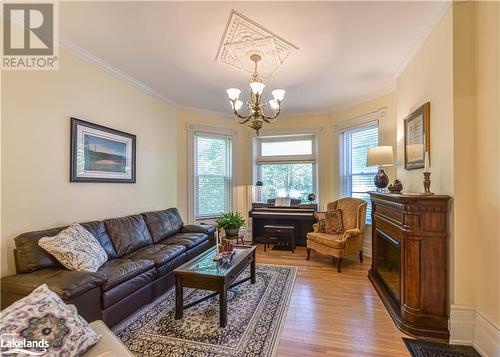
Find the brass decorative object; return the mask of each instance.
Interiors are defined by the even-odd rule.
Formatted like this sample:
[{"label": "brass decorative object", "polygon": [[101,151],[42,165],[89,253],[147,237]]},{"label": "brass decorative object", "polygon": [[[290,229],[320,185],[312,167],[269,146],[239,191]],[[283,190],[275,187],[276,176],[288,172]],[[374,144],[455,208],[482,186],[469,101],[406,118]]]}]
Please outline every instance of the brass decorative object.
[{"label": "brass decorative object", "polygon": [[393,183],[388,186],[388,190],[392,193],[399,194],[403,190],[403,186],[400,180],[399,179],[395,179]]},{"label": "brass decorative object", "polygon": [[247,105],[249,111],[247,115],[242,115],[239,111],[243,105],[243,101],[239,100],[241,90],[234,88],[227,89],[226,92],[229,98],[233,112],[238,119],[238,124],[243,124],[250,122],[248,126],[255,130],[258,134],[264,123],[271,123],[275,122],[280,113],[281,107],[285,94],[285,90],[281,89],[272,90],[273,99],[268,102],[274,114],[270,116],[265,115],[265,105],[262,99],[265,85],[259,77],[257,70],[257,63],[261,60],[261,56],[258,54],[252,54],[249,59],[254,62],[254,72],[250,80],[250,85],[251,89],[249,93],[250,98]]}]

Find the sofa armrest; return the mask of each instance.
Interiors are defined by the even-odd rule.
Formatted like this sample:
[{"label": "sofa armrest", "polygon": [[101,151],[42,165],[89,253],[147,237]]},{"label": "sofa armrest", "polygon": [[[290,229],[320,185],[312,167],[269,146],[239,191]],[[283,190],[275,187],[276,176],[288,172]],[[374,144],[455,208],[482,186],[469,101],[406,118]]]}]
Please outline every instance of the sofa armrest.
[{"label": "sofa armrest", "polygon": [[113,333],[105,324],[102,320],[97,320],[89,324],[94,332],[101,336],[101,338],[98,343],[85,353],[83,357],[132,357],[134,356],[125,346]]},{"label": "sofa armrest", "polygon": [[203,233],[209,235],[213,234],[215,231],[215,226],[206,224],[192,224],[188,225],[184,225],[181,230],[181,233]]},{"label": "sofa armrest", "polygon": [[83,272],[71,271],[63,269],[48,268],[39,270],[29,273],[12,275],[1,278],[2,308],[4,307],[4,297],[10,297],[6,299],[10,305],[16,297],[21,298],[30,294],[34,289],[43,284],[47,284],[49,288],[60,296],[64,301],[72,300],[90,290],[101,286],[107,279],[106,274],[99,272],[94,273],[90,272]]}]

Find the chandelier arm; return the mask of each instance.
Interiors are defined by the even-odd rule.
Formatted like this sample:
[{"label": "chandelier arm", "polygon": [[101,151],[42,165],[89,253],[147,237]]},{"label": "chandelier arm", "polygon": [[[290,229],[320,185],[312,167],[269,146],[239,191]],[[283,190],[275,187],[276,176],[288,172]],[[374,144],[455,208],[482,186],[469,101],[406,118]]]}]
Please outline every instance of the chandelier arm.
[{"label": "chandelier arm", "polygon": [[238,119],[239,124],[243,124],[249,121],[251,117],[251,113],[250,113],[246,116],[241,115],[237,110],[233,110],[233,112],[239,120]]},{"label": "chandelier arm", "polygon": [[275,113],[273,116],[268,116],[264,115],[263,118],[267,123],[271,123],[275,122],[280,113],[280,107]]}]

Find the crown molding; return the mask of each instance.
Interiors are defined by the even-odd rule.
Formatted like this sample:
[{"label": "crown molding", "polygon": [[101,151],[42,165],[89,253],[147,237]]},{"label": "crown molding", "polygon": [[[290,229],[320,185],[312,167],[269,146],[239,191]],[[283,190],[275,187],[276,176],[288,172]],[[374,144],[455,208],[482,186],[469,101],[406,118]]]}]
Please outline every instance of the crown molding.
[{"label": "crown molding", "polygon": [[346,101],[336,106],[331,108],[330,113],[331,114],[337,113],[368,102],[387,95],[391,94],[397,90],[397,86],[395,80],[394,82],[378,90],[364,96],[361,96],[356,99]]},{"label": "crown molding", "polygon": [[405,55],[400,63],[393,72],[392,76],[397,79],[406,67],[432,31],[437,25],[445,14],[451,5],[453,1],[441,1],[439,6],[438,6],[430,17],[428,22],[420,34],[418,34],[414,41],[408,48]]},{"label": "crown molding", "polygon": [[179,106],[174,101],[155,90],[146,84],[112,65],[82,48],[67,40],[59,38],[59,46],[81,59],[95,66],[117,78],[121,79],[129,83],[136,88],[145,92],[168,104],[176,108]]}]

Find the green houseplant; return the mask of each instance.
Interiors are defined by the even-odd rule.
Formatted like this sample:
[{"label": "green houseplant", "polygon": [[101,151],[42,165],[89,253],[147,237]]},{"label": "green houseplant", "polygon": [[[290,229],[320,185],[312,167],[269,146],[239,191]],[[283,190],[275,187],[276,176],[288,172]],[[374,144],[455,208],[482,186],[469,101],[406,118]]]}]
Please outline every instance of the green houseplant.
[{"label": "green houseplant", "polygon": [[244,225],[245,221],[239,212],[230,212],[224,213],[216,220],[218,230],[223,228],[227,236],[234,236],[238,235],[240,227]]}]

